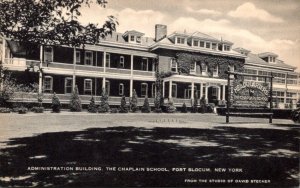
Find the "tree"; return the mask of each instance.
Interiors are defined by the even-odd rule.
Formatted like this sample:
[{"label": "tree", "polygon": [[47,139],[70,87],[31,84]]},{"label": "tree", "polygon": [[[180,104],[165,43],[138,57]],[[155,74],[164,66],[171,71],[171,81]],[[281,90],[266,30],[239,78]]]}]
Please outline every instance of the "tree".
[{"label": "tree", "polygon": [[52,98],[52,107],[51,105],[52,109],[52,112],[57,113],[61,112],[60,111],[61,105],[59,98],[57,97],[55,91]]},{"label": "tree", "polygon": [[145,113],[150,113],[151,110],[150,107],[147,95],[144,100],[144,103],[142,107],[142,112]]},{"label": "tree", "polygon": [[128,109],[126,104],[126,100],[125,96],[122,96],[121,101],[120,109],[119,112],[122,113],[128,113]]},{"label": "tree", "polygon": [[[0,1],[0,2],[0,33],[7,37],[17,41],[21,44],[26,47],[26,50],[30,49],[30,45],[34,44],[40,46],[41,51],[43,50],[43,46],[48,45],[66,45],[74,48],[74,55],[76,51],[75,47],[83,47],[84,49],[85,44],[96,44],[104,37],[116,30],[116,26],[118,23],[115,17],[109,16],[102,26],[91,23],[84,25],[80,23],[79,18],[81,15],[80,9],[83,5],[90,6],[93,2],[105,8],[107,1],[105,0],[27,0],[14,0]],[[42,85],[43,71],[41,67],[43,60],[42,52],[40,54],[39,77],[39,92],[42,93]],[[75,87],[75,74],[73,80]]]},{"label": "tree", "polygon": [[71,95],[70,103],[69,105],[70,111],[75,112],[80,112],[82,109],[81,101],[79,97],[78,89],[77,85],[76,85]]},{"label": "tree", "polygon": [[138,110],[138,106],[136,105],[138,105],[138,101],[137,96],[135,89],[133,91],[132,97],[130,103],[130,107],[132,112],[136,112]]},{"label": "tree", "polygon": [[98,110],[99,113],[104,113],[109,111],[110,109],[108,102],[108,97],[107,93],[103,87],[101,96],[100,100],[100,104]]},{"label": "tree", "polygon": [[173,100],[171,97],[168,102],[167,109],[167,113],[175,113],[176,111],[176,107],[174,105]]},{"label": "tree", "polygon": [[155,87],[155,97],[154,102],[155,108],[155,112],[160,113],[162,112],[161,106],[163,105],[162,87],[162,85],[163,80],[162,76],[159,72],[157,61],[155,62],[156,64],[156,68],[157,66],[155,76],[156,76]]},{"label": "tree", "polygon": [[185,103],[183,103],[181,111],[183,113],[187,113],[187,107]]},{"label": "tree", "polygon": [[90,101],[90,104],[88,106],[88,112],[92,113],[96,113],[97,111],[97,109],[93,95]]},{"label": "tree", "polygon": [[104,8],[108,2],[105,0],[40,0],[39,1],[35,0],[11,0],[9,1],[0,1],[0,33],[3,33],[7,37],[20,41],[20,42],[31,43],[42,45],[66,45],[74,47],[74,46],[78,47],[87,43],[94,44],[98,42],[102,38],[111,33],[115,30],[118,23],[115,17],[109,16],[107,21],[100,27],[96,24],[91,23],[87,25],[84,25],[79,22],[79,18],[81,15],[80,9],[83,5],[90,6],[94,1]]},{"label": "tree", "polygon": [[2,69],[2,65],[0,65],[1,76],[0,81],[1,79],[0,85],[1,83],[0,98],[0,106],[7,106],[8,101],[12,99],[13,99],[15,91],[16,92],[17,92],[19,87],[14,78],[12,78],[11,73],[9,73]]}]

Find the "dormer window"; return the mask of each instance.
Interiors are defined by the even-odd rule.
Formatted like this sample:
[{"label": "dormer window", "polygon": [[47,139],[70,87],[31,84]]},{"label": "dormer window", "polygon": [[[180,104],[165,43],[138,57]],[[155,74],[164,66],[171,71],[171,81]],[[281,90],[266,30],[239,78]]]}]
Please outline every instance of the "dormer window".
[{"label": "dormer window", "polygon": [[193,42],[193,46],[194,46],[198,47],[199,45],[199,41],[198,40],[194,40]]},{"label": "dormer window", "polygon": [[126,31],[122,36],[125,40],[126,41],[130,43],[134,43],[139,44],[143,41],[141,39],[144,34],[145,33],[143,33],[133,30],[129,31]]},{"label": "dormer window", "polygon": [[204,41],[200,41],[200,47],[204,47],[203,48],[205,47],[205,42]]},{"label": "dormer window", "polygon": [[224,51],[230,51],[230,46],[228,45],[224,45]]},{"label": "dormer window", "polygon": [[213,50],[217,50],[217,43],[212,43],[212,48]]},{"label": "dormer window", "polygon": [[270,55],[269,60],[269,62],[274,63],[275,63],[275,57],[271,57]]},{"label": "dormer window", "polygon": [[177,37],[177,44],[185,44],[185,38],[181,37]]},{"label": "dormer window", "polygon": [[137,36],[136,39],[136,41],[137,43],[141,43],[141,36]]},{"label": "dormer window", "polygon": [[210,42],[206,42],[206,48],[211,48],[211,43]]},{"label": "dormer window", "polygon": [[130,37],[130,41],[134,42],[135,40],[135,36],[131,35]]}]

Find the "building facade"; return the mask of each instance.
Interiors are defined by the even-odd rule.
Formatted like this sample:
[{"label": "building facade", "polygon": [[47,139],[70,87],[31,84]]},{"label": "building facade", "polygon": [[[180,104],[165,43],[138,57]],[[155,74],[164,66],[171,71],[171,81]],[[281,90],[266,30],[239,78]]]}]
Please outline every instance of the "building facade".
[{"label": "building facade", "polygon": [[[62,103],[68,103],[73,88],[76,84],[83,103],[87,104],[93,95],[98,102],[103,88],[109,94],[109,105],[119,105],[121,97],[125,96],[129,100],[135,90],[138,97],[139,105],[142,105],[144,98],[148,97],[151,105],[153,105],[156,89],[155,84],[156,78],[155,74],[157,70],[163,78],[162,87],[162,94],[165,99],[172,98],[176,106],[180,106],[184,103],[189,107],[192,100],[204,97],[208,103],[213,103],[217,105],[225,102],[227,95],[227,76],[225,72],[229,67],[233,71],[257,74],[266,74],[275,73],[274,86],[274,96],[278,102],[278,106],[283,108],[299,99],[300,89],[299,73],[294,72],[296,68],[286,64],[277,58],[277,55],[272,53],[254,54],[247,50],[240,48],[232,49],[233,43],[225,40],[220,40],[200,32],[190,33],[175,32],[168,35],[166,25],[155,25],[155,38],[145,37],[143,33],[133,30],[122,33],[114,33],[108,36],[98,44],[94,45],[87,44],[84,48],[72,48],[65,46],[53,46],[21,45],[17,42],[2,38],[1,56],[4,67],[10,70],[19,83],[39,83],[39,92],[43,93],[44,103],[50,103],[53,92],[58,95]],[[36,102],[36,99],[29,94],[25,97],[27,102]],[[250,80],[255,81],[251,78],[244,78]],[[18,101],[18,96],[13,99]]]}]

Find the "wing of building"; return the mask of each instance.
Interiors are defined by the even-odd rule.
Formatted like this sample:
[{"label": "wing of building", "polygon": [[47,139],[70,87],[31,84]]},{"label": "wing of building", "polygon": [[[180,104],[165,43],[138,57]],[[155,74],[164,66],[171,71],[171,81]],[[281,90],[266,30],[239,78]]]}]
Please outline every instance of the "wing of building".
[{"label": "wing of building", "polygon": [[[134,89],[138,95],[139,105],[142,105],[143,98],[148,97],[152,106],[156,92],[156,71],[163,78],[162,85],[162,93],[164,98],[173,98],[174,104],[181,107],[184,102],[187,106],[191,106],[191,100],[203,97],[210,103],[219,104],[225,101],[227,94],[227,73],[228,67],[233,71],[263,75],[267,75],[273,72],[275,77],[274,84],[274,95],[282,107],[299,99],[300,88],[299,84],[299,73],[295,72],[295,68],[278,59],[277,55],[269,52],[258,54],[253,54],[248,50],[241,48],[232,49],[233,43],[229,41],[215,38],[206,34],[199,32],[192,33],[180,32],[167,33],[167,25],[155,25],[155,38],[146,37],[142,32],[132,30],[121,33],[114,33],[95,45],[86,44],[84,48],[73,48],[66,46],[40,46],[29,44],[22,44],[2,37],[1,57],[4,67],[8,68],[19,83],[39,83],[40,89],[44,96],[44,103],[50,103],[53,92],[58,95],[62,103],[68,103],[73,86],[77,85],[82,102],[87,104],[93,95],[98,102],[103,88],[109,95],[109,104],[114,105],[119,105],[121,96],[132,97]],[[28,94],[26,98],[28,102],[35,102],[36,98]],[[246,79],[259,82],[260,78],[247,77]],[[39,70],[42,70],[42,78],[39,79]]]}]

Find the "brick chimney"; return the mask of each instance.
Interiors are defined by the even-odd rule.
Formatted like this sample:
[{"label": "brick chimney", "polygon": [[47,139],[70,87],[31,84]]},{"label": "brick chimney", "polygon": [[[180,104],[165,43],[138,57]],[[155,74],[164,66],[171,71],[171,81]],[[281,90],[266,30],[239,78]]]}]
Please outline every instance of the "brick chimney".
[{"label": "brick chimney", "polygon": [[155,41],[158,41],[166,37],[167,35],[167,27],[166,25],[156,24],[155,27]]}]

